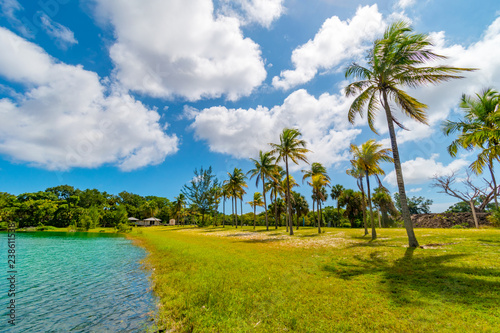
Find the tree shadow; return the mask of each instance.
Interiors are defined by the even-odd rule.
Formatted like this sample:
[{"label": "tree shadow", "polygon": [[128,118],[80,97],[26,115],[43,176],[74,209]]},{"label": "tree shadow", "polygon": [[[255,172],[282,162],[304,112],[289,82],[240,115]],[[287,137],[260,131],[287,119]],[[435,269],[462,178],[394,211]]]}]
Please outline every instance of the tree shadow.
[{"label": "tree shadow", "polygon": [[316,234],[301,235],[297,235],[296,237],[303,238],[311,238],[320,236],[320,234],[318,233]]},{"label": "tree shadow", "polygon": [[489,243],[493,243],[488,245],[496,246],[500,246],[500,238],[499,240],[483,239],[478,239],[479,242]]},{"label": "tree shadow", "polygon": [[279,242],[284,240],[286,239],[274,238],[269,238],[267,239],[252,239],[242,240],[239,242],[248,243],[255,243],[253,244],[260,243],[266,243]]},{"label": "tree shadow", "polygon": [[414,257],[415,248],[407,248],[403,257],[394,261],[389,261],[383,257],[381,251],[375,251],[370,254],[369,258],[356,256],[348,262],[339,262],[325,265],[323,269],[344,280],[351,280],[362,275],[377,275],[381,277],[380,283],[382,288],[386,289],[392,300],[396,303],[402,305],[408,304],[417,305],[425,301],[431,302],[438,300],[469,305],[470,304],[487,309],[492,309],[498,306],[500,291],[500,270],[489,268],[475,267],[471,268],[450,264],[455,260],[469,256],[465,254],[449,254],[430,257]]}]

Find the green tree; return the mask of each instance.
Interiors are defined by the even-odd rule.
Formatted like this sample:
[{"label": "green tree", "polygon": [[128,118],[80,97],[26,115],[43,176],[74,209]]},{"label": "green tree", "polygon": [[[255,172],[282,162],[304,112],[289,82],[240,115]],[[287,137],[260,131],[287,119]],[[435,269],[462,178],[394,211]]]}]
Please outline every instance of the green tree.
[{"label": "green tree", "polygon": [[351,224],[351,228],[354,228],[356,225],[355,221],[359,216],[362,212],[362,196],[360,192],[356,192],[351,189],[345,189],[339,199],[341,206],[347,206],[344,212],[344,216],[349,220]]},{"label": "green tree", "polygon": [[500,101],[500,94],[489,87],[473,97],[463,94],[461,100],[460,107],[465,113],[464,117],[459,121],[454,121],[448,120],[443,123],[443,130],[446,136],[458,132],[458,138],[453,141],[448,147],[448,151],[452,157],[456,157],[459,147],[471,151],[476,148],[480,150],[476,160],[470,165],[470,169],[477,175],[481,174],[485,166],[488,166],[492,179],[495,191],[493,196],[496,208],[498,209],[498,188],[494,172],[493,165],[494,161],[500,161],[500,112],[498,112]]},{"label": "green tree", "polygon": [[370,183],[370,176],[375,175],[378,180],[378,175],[384,175],[385,173],[380,167],[379,163],[382,161],[389,162],[393,162],[393,158],[389,156],[391,149],[382,149],[382,145],[375,142],[375,140],[371,139],[361,145],[361,148],[351,143],[351,152],[354,158],[353,163],[357,165],[359,169],[363,170],[366,177],[368,202],[370,211],[370,218],[372,230],[372,241],[377,238],[374,218],[371,198]]},{"label": "green tree", "polygon": [[306,142],[299,138],[301,135],[300,131],[296,129],[285,128],[280,135],[280,144],[270,143],[272,148],[271,153],[277,155],[277,162],[284,161],[285,165],[287,185],[286,190],[287,214],[286,214],[290,229],[290,235],[293,235],[293,230],[292,221],[290,217],[291,213],[290,190],[289,161],[290,160],[297,165],[299,161],[308,162],[305,154],[310,151],[306,147]]},{"label": "green tree", "polygon": [[390,195],[386,188],[382,187],[377,187],[374,194],[372,199],[374,204],[377,206],[380,211],[381,217],[380,215],[382,226],[384,227],[388,227],[390,222],[389,215],[394,218],[398,217],[397,216],[398,212]]},{"label": "green tree", "polygon": [[295,215],[296,213],[297,221],[297,231],[299,228],[299,223],[300,225],[299,219],[301,216],[305,216],[309,211],[309,205],[307,201],[304,196],[297,192],[292,192],[292,208]]},{"label": "green tree", "polygon": [[346,169],[346,173],[356,179],[358,188],[359,188],[362,198],[361,205],[362,203],[362,214],[364,230],[364,235],[365,237],[368,233],[366,218],[366,205],[365,192],[363,183],[363,179],[365,175],[365,173],[354,160],[351,160],[352,169]]},{"label": "green tree", "polygon": [[342,185],[338,184],[335,185],[331,187],[331,198],[336,201],[337,201],[337,215],[340,219],[340,206],[338,200],[338,199],[342,193],[345,189]]},{"label": "green tree", "polygon": [[210,167],[205,170],[201,166],[199,170],[195,169],[194,173],[195,175],[188,185],[184,185],[181,191],[185,196],[202,216],[201,226],[205,226],[205,214],[210,211],[213,200],[212,195],[213,194],[212,189],[218,185],[218,180],[212,172],[212,168]]},{"label": "green tree", "polygon": [[357,114],[364,116],[365,105],[369,127],[376,133],[374,126],[375,116],[381,105],[384,110],[387,121],[394,161],[395,169],[402,209],[402,214],[409,241],[409,247],[418,247],[418,242],[414,233],[407,202],[401,165],[394,127],[394,123],[399,126],[403,127],[396,119],[391,109],[389,101],[394,101],[407,116],[419,122],[427,124],[426,110],[427,106],[406,93],[401,87],[408,87],[413,88],[430,84],[435,84],[452,79],[462,78],[458,73],[472,69],[450,67],[441,65],[430,67],[424,65],[428,62],[447,58],[433,52],[430,37],[426,34],[416,34],[407,23],[400,21],[392,24],[388,27],[381,39],[376,40],[367,57],[367,68],[353,62],[347,69],[345,74],[346,78],[353,77],[360,80],[348,85],[345,90],[346,96],[356,96],[349,109],[348,116],[349,122],[354,123]]},{"label": "green tree", "polygon": [[[242,201],[243,196],[246,192],[243,189],[248,187],[245,181],[246,177],[240,168],[235,168],[232,174],[228,172],[229,179],[224,182],[228,189],[231,194],[231,196],[234,201],[234,208],[236,229],[238,227],[237,208],[237,200],[239,197]],[[243,224],[241,222],[241,227]]]},{"label": "green tree", "polygon": [[254,164],[255,168],[249,171],[248,174],[251,174],[250,179],[256,176],[256,188],[260,180],[262,181],[262,186],[263,190],[262,194],[264,203],[265,215],[266,230],[269,231],[268,215],[267,211],[266,192],[265,180],[273,178],[274,171],[276,167],[275,163],[276,159],[270,152],[265,152],[259,151],[259,159],[251,159]]},{"label": "green tree", "polygon": [[256,226],[256,208],[257,206],[262,207],[264,204],[262,200],[262,194],[259,192],[255,192],[252,201],[246,203],[250,204],[254,212],[253,213],[253,223],[254,223],[253,227],[255,230]]},{"label": "green tree", "polygon": [[[412,214],[429,214],[430,212],[430,205],[432,205],[433,201],[420,196],[418,197],[414,196],[410,198],[408,198],[408,207],[411,215]],[[395,205],[399,212],[402,212],[401,203],[399,193],[395,193],[394,196]]]}]

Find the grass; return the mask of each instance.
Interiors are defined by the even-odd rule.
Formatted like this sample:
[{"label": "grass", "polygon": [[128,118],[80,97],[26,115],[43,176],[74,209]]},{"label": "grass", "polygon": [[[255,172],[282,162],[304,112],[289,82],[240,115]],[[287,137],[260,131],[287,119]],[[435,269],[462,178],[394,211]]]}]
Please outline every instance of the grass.
[{"label": "grass", "polygon": [[261,227],[254,232],[251,227],[235,229],[229,228],[150,227],[136,229],[129,235],[149,251],[148,264],[153,270],[153,288],[162,301],[157,316],[158,325],[169,332],[277,332],[281,331],[318,332],[500,332],[500,229],[467,230],[451,229],[416,229],[417,237],[424,248],[410,249],[406,247],[407,241],[404,229],[380,229],[378,240],[374,241],[361,237],[363,230],[325,228],[326,232],[318,236],[315,228],[302,228],[291,238],[283,229],[266,231]]}]

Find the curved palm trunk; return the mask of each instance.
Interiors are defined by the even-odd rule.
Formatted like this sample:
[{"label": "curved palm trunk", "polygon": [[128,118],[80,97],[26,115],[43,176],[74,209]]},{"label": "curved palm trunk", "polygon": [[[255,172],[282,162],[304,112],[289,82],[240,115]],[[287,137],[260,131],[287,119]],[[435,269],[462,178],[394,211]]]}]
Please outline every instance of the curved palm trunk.
[{"label": "curved palm trunk", "polygon": [[498,210],[499,207],[497,199],[497,186],[496,179],[494,175],[493,168],[493,163],[492,159],[490,159],[489,164],[489,169],[491,174],[494,187],[494,200],[496,209]]},{"label": "curved palm trunk", "polygon": [[321,233],[321,203],[319,199],[317,200],[318,216],[318,233]]},{"label": "curved palm trunk", "polygon": [[243,224],[243,219],[242,206],[243,194],[240,200],[240,209],[241,207],[240,213],[241,217],[240,221],[241,219],[240,225],[242,228]]},{"label": "curved palm trunk", "polygon": [[365,177],[361,177],[359,180],[360,188],[362,195],[362,206],[363,212],[362,210],[363,218],[364,228],[365,232],[364,235],[365,237],[368,233],[366,217],[366,210],[365,197],[365,193],[363,183],[363,178]]},{"label": "curved palm trunk", "polygon": [[286,165],[287,185],[287,222],[289,222],[290,235],[293,235],[293,224],[291,218],[290,219],[291,214],[291,210],[290,193],[289,173],[288,162],[288,156],[286,156],[285,161]]},{"label": "curved palm trunk", "polygon": [[[316,221],[315,210],[315,204],[316,200],[313,198],[312,208],[313,212],[313,221]],[[314,195],[314,190],[313,193]]]},{"label": "curved palm trunk", "polygon": [[372,230],[372,240],[375,240],[377,237],[376,231],[374,218],[372,205],[371,198],[370,187],[369,176],[367,173],[366,177],[367,181],[367,190],[368,200],[370,212],[370,218]]},{"label": "curved palm trunk", "polygon": [[225,228],[225,201],[226,199],[224,195],[223,200],[223,228]]},{"label": "curved palm trunk", "polygon": [[265,217],[266,227],[266,231],[269,231],[268,217],[267,210],[266,196],[265,187],[264,177],[262,176],[263,192],[264,205],[265,211]]},{"label": "curved palm trunk", "polygon": [[392,115],[387,99],[387,94],[385,90],[382,92],[383,96],[383,105],[386,115],[389,131],[390,136],[396,175],[397,180],[403,219],[405,228],[408,236],[409,246],[415,248],[419,246],[419,244],[417,240],[414,232],[406,196],[404,182],[398,148],[396,138],[393,121]]}]

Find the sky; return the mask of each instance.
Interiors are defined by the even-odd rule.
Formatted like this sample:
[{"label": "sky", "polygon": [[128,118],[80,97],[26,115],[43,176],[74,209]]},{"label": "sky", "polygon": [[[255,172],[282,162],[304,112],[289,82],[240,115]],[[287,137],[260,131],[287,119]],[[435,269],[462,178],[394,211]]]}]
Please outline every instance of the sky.
[{"label": "sky", "polygon": [[[423,196],[434,201],[432,211],[441,212],[457,201],[431,187],[430,177],[452,173],[463,174],[478,152],[462,152],[455,158],[449,157],[446,148],[453,139],[442,134],[440,126],[445,119],[460,119],[462,111],[457,107],[462,94],[474,94],[486,87],[500,88],[500,5],[497,0],[458,1],[444,0],[355,1],[325,0],[47,0],[33,1],[0,0],[0,191],[19,194],[66,184],[82,189],[94,188],[116,194],[122,191],[167,197],[172,200],[193,177],[195,168],[211,166],[221,182],[236,166],[246,172],[253,167],[250,158],[257,158],[259,150],[269,150],[269,143],[279,141],[279,135],[284,127],[298,127],[312,152],[308,154],[309,161],[324,163],[333,183],[356,189],[356,181],[344,172],[350,167],[349,146],[374,139],[389,147],[387,124],[382,116],[376,119],[377,135],[370,130],[365,119],[357,118],[354,126],[347,121],[347,112],[352,99],[344,96],[343,89],[349,82],[344,76],[345,68],[354,61],[362,64],[373,42],[395,20],[406,20],[417,32],[430,34],[436,52],[449,57],[440,64],[478,69],[453,82],[407,91],[428,106],[429,125],[418,124],[395,111],[398,118],[409,130],[396,130],[408,196]],[[397,191],[393,164],[385,163],[382,181],[391,192]],[[252,178],[244,200],[249,201],[257,189]],[[303,164],[292,168],[294,177],[301,183]],[[305,184],[298,189],[310,202],[311,189]]]}]

